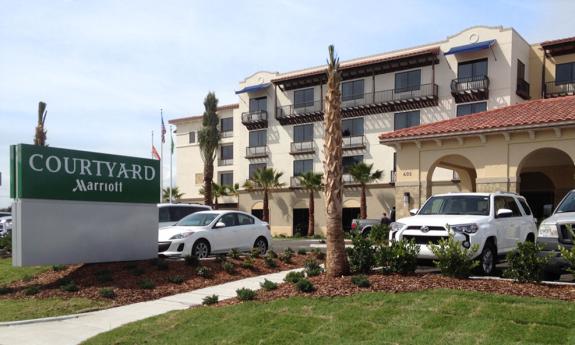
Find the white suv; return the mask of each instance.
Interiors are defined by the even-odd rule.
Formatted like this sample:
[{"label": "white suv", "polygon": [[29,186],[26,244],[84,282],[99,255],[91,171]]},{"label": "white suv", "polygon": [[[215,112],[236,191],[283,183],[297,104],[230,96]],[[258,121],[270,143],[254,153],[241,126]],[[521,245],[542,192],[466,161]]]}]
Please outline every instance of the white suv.
[{"label": "white suv", "polygon": [[452,193],[433,196],[427,200],[421,209],[409,211],[413,216],[401,219],[391,224],[390,235],[390,240],[413,239],[420,246],[419,259],[436,259],[428,244],[437,244],[440,240],[449,236],[447,225],[451,229],[455,239],[461,242],[463,247],[469,248],[476,244],[479,246],[477,255],[481,262],[481,268],[484,274],[492,274],[498,257],[516,249],[518,242],[534,241],[536,232],[536,222],[526,201],[523,197],[513,193]]}]

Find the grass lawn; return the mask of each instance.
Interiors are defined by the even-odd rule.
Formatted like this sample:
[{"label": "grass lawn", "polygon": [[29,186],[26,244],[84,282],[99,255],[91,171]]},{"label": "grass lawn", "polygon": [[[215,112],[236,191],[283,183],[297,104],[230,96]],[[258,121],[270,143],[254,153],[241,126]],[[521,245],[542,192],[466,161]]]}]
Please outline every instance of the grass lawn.
[{"label": "grass lawn", "polygon": [[575,304],[569,302],[448,290],[432,290],[425,292],[392,294],[382,293],[365,293],[348,297],[326,298],[310,298],[300,297],[273,301],[268,303],[252,302],[223,307],[195,308],[190,310],[174,312],[127,325],[89,340],[87,344],[312,344],[527,344],[575,344]]},{"label": "grass lawn", "polygon": [[108,302],[90,300],[85,298],[68,298],[70,299],[54,298],[37,299],[31,298],[25,298],[23,299],[0,299],[0,322],[23,320],[72,314],[93,310],[107,306]]},{"label": "grass lawn", "polygon": [[31,277],[37,274],[46,271],[52,268],[49,266],[44,266],[22,267],[12,267],[12,263],[11,259],[0,259],[0,286],[10,283],[14,281],[20,280],[26,277]]}]

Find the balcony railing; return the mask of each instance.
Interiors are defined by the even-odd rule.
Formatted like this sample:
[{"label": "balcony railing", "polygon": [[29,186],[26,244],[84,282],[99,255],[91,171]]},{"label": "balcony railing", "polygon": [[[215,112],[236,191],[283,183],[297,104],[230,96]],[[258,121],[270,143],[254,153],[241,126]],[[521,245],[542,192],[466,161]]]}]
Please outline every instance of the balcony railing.
[{"label": "balcony railing", "polygon": [[391,171],[390,174],[390,182],[391,184],[395,184],[397,179],[397,171]]},{"label": "balcony railing", "polygon": [[[363,115],[394,111],[406,110],[437,105],[438,87],[436,84],[425,84],[415,87],[378,91],[371,93],[365,93],[347,100],[342,99],[341,106],[344,117]],[[319,121],[323,119],[323,100],[316,100],[316,101],[296,106],[293,105],[281,106],[276,109],[276,117],[281,124],[291,124],[303,122],[308,122]]]},{"label": "balcony railing", "polygon": [[451,93],[457,103],[482,100],[488,99],[488,94],[489,86],[490,82],[488,76],[485,75],[479,76],[453,79],[451,82]]},{"label": "balcony railing", "polygon": [[544,98],[550,98],[566,96],[575,95],[575,81],[563,82],[552,81],[550,82],[546,82],[544,86]]},{"label": "balcony railing", "polygon": [[232,137],[233,135],[233,131],[223,131],[225,132],[220,132],[220,138],[225,138]]},{"label": "balcony railing", "polygon": [[347,149],[362,149],[366,147],[366,143],[367,143],[365,136],[361,135],[363,136],[344,136],[342,139],[342,147],[344,150]]},{"label": "balcony railing", "polygon": [[290,179],[290,187],[293,188],[301,188],[302,185],[301,182],[300,178],[297,176],[292,176]]},{"label": "balcony railing", "polygon": [[291,145],[290,150],[290,154],[294,155],[295,154],[299,154],[314,153],[315,151],[314,142],[312,141],[308,141],[310,142],[292,142]]},{"label": "balcony railing", "polygon": [[350,174],[348,173],[344,173],[342,176],[342,181],[344,185],[347,185],[358,184],[357,180]]},{"label": "balcony railing", "polygon": [[529,99],[530,97],[530,84],[522,78],[518,78],[517,81],[517,85],[516,94],[522,98],[525,99]]},{"label": "balcony railing", "polygon": [[267,146],[256,146],[252,147],[246,147],[246,158],[250,158],[267,157],[268,155],[268,150]]},{"label": "balcony railing", "polygon": [[263,128],[267,127],[268,116],[267,111],[263,110],[256,110],[258,111],[244,112],[241,116],[242,122],[248,129],[252,129]]},{"label": "balcony railing", "polygon": [[233,165],[233,158],[231,159],[219,159],[218,164],[218,166],[228,166]]}]

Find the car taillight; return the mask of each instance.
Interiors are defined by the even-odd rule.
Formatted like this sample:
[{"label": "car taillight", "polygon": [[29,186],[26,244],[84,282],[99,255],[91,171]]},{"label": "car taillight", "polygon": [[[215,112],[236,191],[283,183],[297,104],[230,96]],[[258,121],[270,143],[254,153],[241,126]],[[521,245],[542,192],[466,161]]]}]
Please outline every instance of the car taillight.
[{"label": "car taillight", "polygon": [[357,225],[356,223],[352,223],[351,225],[351,229],[354,230],[356,229]]}]

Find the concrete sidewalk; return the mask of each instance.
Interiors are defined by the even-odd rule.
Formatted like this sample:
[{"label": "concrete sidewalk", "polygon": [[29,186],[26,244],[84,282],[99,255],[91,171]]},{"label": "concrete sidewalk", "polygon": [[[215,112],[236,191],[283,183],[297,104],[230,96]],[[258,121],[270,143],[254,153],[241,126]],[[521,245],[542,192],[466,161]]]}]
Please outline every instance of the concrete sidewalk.
[{"label": "concrete sidewalk", "polygon": [[282,282],[286,274],[292,271],[298,271],[302,269],[296,269],[271,274],[248,278],[223,284],[165,297],[157,300],[138,303],[89,313],[42,319],[0,323],[0,345],[7,345],[45,345],[56,344],[60,345],[77,344],[100,333],[105,332],[129,323],[165,313],[170,311],[187,309],[201,304],[204,297],[215,294],[222,300],[228,299],[236,296],[236,290],[240,288],[260,289],[260,283],[266,279],[276,282]]}]

